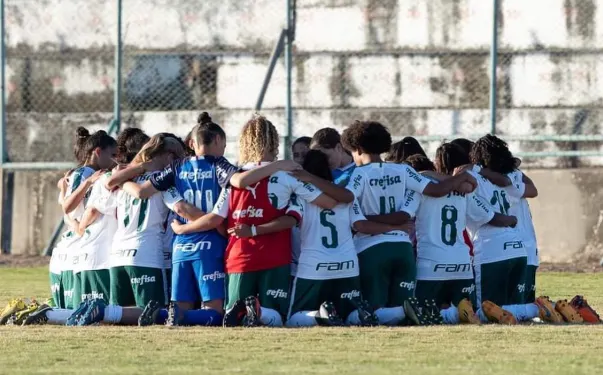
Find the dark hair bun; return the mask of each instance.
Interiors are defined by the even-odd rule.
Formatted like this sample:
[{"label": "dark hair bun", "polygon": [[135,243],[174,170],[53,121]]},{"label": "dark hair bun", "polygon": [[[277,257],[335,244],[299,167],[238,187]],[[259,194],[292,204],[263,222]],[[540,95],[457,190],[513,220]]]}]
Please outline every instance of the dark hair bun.
[{"label": "dark hair bun", "polygon": [[202,112],[198,117],[198,121],[197,119],[198,124],[203,124],[210,123],[212,122],[212,118],[210,116],[208,112]]},{"label": "dark hair bun", "polygon": [[76,130],[76,137],[79,138],[88,138],[90,135],[90,133],[86,128],[82,127],[78,127]]}]

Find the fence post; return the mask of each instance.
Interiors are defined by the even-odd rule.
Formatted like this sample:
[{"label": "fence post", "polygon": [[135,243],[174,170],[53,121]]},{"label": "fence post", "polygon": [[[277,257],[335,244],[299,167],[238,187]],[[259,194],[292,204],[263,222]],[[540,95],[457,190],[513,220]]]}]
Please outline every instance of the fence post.
[{"label": "fence post", "polygon": [[114,114],[113,122],[109,130],[110,134],[113,129],[117,135],[121,128],[121,109],[122,79],[122,55],[123,51],[122,38],[122,0],[117,0],[117,37],[115,49],[115,80],[114,103]]},{"label": "fence post", "polygon": [[498,38],[498,24],[499,0],[493,0],[492,30],[492,36],[490,52],[490,68],[491,72],[490,79],[490,97],[489,101],[490,113],[490,134],[496,134],[496,123],[497,101],[497,72]]},{"label": "fence post", "polygon": [[295,5],[293,3],[294,0],[286,0],[286,14],[287,18],[286,22],[287,34],[285,48],[286,88],[287,91],[286,96],[286,110],[287,132],[285,140],[285,154],[287,159],[291,159],[291,148],[293,132],[292,94],[292,66],[293,62],[292,60],[294,33],[294,21],[293,14]]}]

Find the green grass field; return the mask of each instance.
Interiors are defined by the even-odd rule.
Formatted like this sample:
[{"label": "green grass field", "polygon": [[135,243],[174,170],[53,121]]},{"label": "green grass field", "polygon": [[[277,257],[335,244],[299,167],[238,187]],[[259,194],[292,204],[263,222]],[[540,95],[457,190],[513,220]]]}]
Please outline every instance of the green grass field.
[{"label": "green grass field", "polygon": [[[289,374],[328,373],[353,374],[536,374],[595,374],[603,372],[603,326],[550,326],[538,325],[509,327],[487,326],[426,327],[407,328],[267,329],[178,328],[98,327],[73,328],[44,326],[32,327],[0,327],[0,374],[54,373],[65,374],[96,373],[109,374],[200,373],[219,370],[224,373],[259,374],[278,373]],[[594,307],[603,310],[603,274],[541,273],[539,277],[540,294],[547,294],[555,298],[568,298],[579,292],[585,295]],[[47,296],[47,268],[0,268],[0,304],[4,305],[13,296]]]}]

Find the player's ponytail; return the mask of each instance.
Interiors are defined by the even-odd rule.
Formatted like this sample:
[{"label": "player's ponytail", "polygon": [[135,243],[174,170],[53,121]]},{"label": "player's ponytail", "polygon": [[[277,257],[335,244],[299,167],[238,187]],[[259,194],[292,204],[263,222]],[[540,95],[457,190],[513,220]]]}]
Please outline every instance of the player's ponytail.
[{"label": "player's ponytail", "polygon": [[181,158],[184,154],[184,148],[182,142],[176,139],[172,134],[161,133],[153,136],[142,148],[133,159],[132,164],[138,164],[150,161],[157,157],[163,156],[166,154],[171,153],[176,158]]},{"label": "player's ponytail", "polygon": [[89,131],[83,127],[78,127],[75,132],[74,143],[74,155],[79,166],[80,165],[85,165],[87,157],[84,150],[86,142],[90,135]]},{"label": "player's ponytail", "polygon": [[203,145],[207,146],[215,141],[219,137],[226,140],[226,135],[223,129],[219,125],[212,121],[211,116],[207,112],[203,112],[198,116],[197,123],[192,130],[190,135],[194,143],[200,146]]}]

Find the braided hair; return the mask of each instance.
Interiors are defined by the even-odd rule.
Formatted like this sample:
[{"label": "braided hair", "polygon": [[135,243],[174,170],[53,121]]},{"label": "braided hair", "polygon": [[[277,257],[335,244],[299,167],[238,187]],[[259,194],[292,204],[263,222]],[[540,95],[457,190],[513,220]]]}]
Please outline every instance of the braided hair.
[{"label": "braided hair", "polygon": [[488,134],[477,140],[471,150],[470,157],[472,163],[481,165],[499,173],[507,174],[513,171],[516,167],[517,163],[517,159],[514,158],[507,145],[503,140],[493,135]]}]

